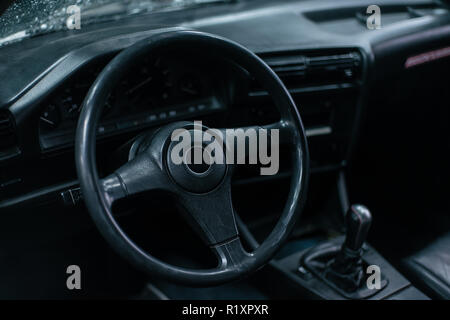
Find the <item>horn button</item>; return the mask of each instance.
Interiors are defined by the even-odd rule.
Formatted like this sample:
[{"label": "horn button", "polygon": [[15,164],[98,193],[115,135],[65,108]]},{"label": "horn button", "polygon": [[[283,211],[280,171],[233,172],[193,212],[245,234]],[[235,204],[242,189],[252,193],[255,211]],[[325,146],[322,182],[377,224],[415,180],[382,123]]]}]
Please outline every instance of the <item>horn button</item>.
[{"label": "horn button", "polygon": [[[176,163],[171,159],[172,152],[175,146],[181,142],[177,141],[171,141],[167,153],[167,165],[169,173],[175,182],[187,191],[195,193],[207,193],[217,187],[222,181],[227,169],[225,158],[225,153],[223,156],[223,163],[216,163],[212,161],[212,156],[208,149],[206,149],[207,144],[203,143],[197,145],[192,142],[191,147],[185,152],[181,152],[180,156],[182,160],[181,164]],[[194,154],[201,154],[201,159],[195,159]],[[222,152],[224,151],[217,148],[214,152]],[[190,130],[191,136],[192,138],[194,130]]]}]

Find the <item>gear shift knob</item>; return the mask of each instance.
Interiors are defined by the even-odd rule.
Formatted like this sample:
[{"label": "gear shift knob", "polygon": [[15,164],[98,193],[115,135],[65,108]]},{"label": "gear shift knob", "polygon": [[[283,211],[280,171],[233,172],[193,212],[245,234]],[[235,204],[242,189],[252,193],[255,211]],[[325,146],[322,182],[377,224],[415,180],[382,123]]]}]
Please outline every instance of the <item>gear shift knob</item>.
[{"label": "gear shift knob", "polygon": [[347,229],[346,234],[346,238],[344,243],[344,247],[353,251],[359,251],[365,241],[372,222],[372,217],[370,212],[367,207],[362,205],[356,204],[350,207],[345,218],[346,227]]},{"label": "gear shift knob", "polygon": [[[321,245],[306,254],[306,257],[302,257],[302,263],[318,277],[346,297],[361,299],[366,298],[374,294],[372,290],[368,288],[368,280],[371,275],[366,272],[368,266],[372,264],[373,257],[369,251],[361,250],[366,238],[371,225],[372,219],[370,211],[363,205],[356,204],[351,206],[347,213],[345,219],[346,229],[346,236],[344,242],[339,249],[338,245],[342,240],[341,236],[337,241],[333,241],[329,244]],[[382,284],[379,290],[387,285],[387,281],[385,277]]]}]

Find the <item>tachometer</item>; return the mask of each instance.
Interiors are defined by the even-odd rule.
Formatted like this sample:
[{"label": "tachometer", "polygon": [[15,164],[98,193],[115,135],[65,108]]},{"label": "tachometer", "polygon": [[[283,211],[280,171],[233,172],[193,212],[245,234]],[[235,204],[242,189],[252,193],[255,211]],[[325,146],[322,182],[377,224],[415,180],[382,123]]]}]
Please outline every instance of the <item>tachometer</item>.
[{"label": "tachometer", "polygon": [[178,87],[179,85],[179,90],[182,96],[191,97],[197,97],[201,95],[202,88],[201,83],[198,77],[197,77],[193,74],[189,73],[182,76],[179,82]]},{"label": "tachometer", "polygon": [[60,121],[60,113],[58,108],[53,104],[49,104],[44,110],[40,117],[40,120],[44,128],[50,129],[54,129],[55,128],[59,125]]}]

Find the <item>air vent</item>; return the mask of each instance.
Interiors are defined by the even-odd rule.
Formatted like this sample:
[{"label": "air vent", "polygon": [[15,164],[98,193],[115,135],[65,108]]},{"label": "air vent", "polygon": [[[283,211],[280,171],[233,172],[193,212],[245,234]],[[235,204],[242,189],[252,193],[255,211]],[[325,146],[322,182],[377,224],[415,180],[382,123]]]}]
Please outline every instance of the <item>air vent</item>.
[{"label": "air vent", "polygon": [[[289,90],[306,90],[312,87],[316,87],[334,85],[339,87],[343,85],[352,86],[359,80],[361,73],[361,55],[356,51],[329,54],[308,54],[302,53],[294,54],[275,54],[262,57],[268,65],[274,70]],[[251,90],[253,92],[261,90],[259,86],[254,83]]]},{"label": "air vent", "polygon": [[277,74],[283,81],[285,85],[289,86],[294,85],[301,82],[305,79],[306,75],[307,63],[306,57],[298,55],[300,56],[285,56],[266,58],[265,61]]},{"label": "air vent", "polygon": [[0,161],[8,160],[20,154],[20,151],[17,145],[17,139],[15,131],[15,127],[13,119],[10,113],[6,111],[0,111]]},{"label": "air vent", "polygon": [[330,55],[312,56],[307,58],[308,64],[308,81],[313,84],[318,83],[318,84],[325,83],[332,83],[353,82],[359,79],[361,64],[361,58],[359,53],[355,52],[351,52],[349,53]]}]

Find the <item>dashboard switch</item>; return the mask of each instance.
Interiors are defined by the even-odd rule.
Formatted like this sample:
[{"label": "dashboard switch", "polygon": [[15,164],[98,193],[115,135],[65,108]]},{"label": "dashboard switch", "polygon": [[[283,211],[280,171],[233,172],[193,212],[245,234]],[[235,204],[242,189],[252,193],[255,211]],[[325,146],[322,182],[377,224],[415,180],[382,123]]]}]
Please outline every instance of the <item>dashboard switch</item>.
[{"label": "dashboard switch", "polygon": [[61,192],[61,195],[64,205],[69,206],[75,206],[79,204],[79,203],[83,201],[83,198],[81,190],[78,186],[77,188],[74,188]]},{"label": "dashboard switch", "polygon": [[98,128],[98,132],[99,134],[103,134],[105,131],[105,127],[103,126],[99,126]]}]

